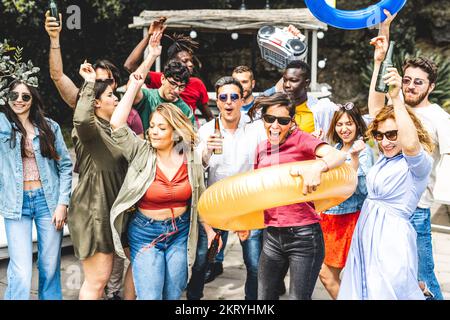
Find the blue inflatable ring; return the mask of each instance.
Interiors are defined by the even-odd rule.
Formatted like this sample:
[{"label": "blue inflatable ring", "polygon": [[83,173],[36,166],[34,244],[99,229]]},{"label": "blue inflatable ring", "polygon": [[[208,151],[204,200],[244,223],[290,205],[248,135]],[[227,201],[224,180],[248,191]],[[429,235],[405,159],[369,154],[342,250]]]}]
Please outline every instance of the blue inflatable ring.
[{"label": "blue inflatable ring", "polygon": [[381,0],[380,2],[365,9],[350,11],[336,9],[328,5],[325,0],[305,0],[307,7],[316,18],[321,21],[337,28],[351,30],[361,29],[371,27],[378,24],[386,19],[386,15],[384,14],[383,9],[387,9],[392,14],[394,14],[401,10],[406,3],[407,0]]}]

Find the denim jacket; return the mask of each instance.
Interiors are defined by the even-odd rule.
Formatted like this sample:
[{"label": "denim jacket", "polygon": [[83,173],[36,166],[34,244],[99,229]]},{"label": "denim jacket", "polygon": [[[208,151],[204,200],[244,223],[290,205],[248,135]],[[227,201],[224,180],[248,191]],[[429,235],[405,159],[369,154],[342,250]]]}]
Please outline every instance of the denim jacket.
[{"label": "denim jacket", "polygon": [[[335,215],[352,213],[361,210],[364,201],[367,196],[366,177],[367,173],[374,163],[374,157],[373,152],[370,146],[366,143],[366,148],[359,153],[359,166],[357,172],[358,178],[358,182],[357,187],[353,195],[345,201],[335,207],[331,208],[324,212],[326,214],[333,214]],[[339,142],[335,147],[336,149],[341,150],[343,145]],[[349,163],[351,162],[351,157],[347,152],[347,157],[346,162]]]},{"label": "denim jacket", "polygon": [[[5,114],[0,111],[0,214],[5,218],[9,219],[20,220],[22,214],[23,196],[23,168],[20,145],[22,136],[18,131],[16,135],[16,143],[14,148],[10,147],[11,133],[13,124],[9,122]],[[40,149],[38,128],[34,127],[36,136],[32,141],[41,182],[47,204],[52,215],[58,205],[68,205],[72,186],[72,164],[71,159],[63,138],[59,125],[51,119],[46,118],[51,128],[55,135],[55,143],[56,151],[61,159],[57,161],[42,156]]]}]

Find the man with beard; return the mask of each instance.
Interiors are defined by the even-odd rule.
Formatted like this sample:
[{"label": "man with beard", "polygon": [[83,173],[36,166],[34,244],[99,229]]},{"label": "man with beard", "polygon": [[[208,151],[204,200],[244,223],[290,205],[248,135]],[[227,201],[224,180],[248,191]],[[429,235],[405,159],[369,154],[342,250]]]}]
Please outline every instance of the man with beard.
[{"label": "man with beard", "polygon": [[[415,113],[423,123],[435,143],[436,147],[432,155],[434,164],[427,188],[422,195],[417,208],[410,219],[417,233],[418,263],[418,279],[422,289],[429,300],[442,300],[443,298],[439,284],[434,273],[434,264],[432,252],[430,209],[434,201],[432,193],[436,177],[436,166],[441,156],[450,154],[450,115],[438,105],[430,102],[429,95],[435,89],[437,76],[437,65],[432,61],[423,57],[408,59],[404,62],[403,68],[402,91],[406,105],[412,108]],[[385,95],[374,90],[378,73],[385,56],[388,46],[387,34],[375,38],[370,42],[375,46],[374,63],[374,68],[369,99],[369,111],[372,117],[384,106]]]},{"label": "man with beard", "polygon": [[232,77],[236,79],[240,82],[242,86],[244,91],[244,95],[243,97],[244,101],[244,105],[241,107],[241,111],[247,113],[249,109],[253,106],[255,98],[253,95],[253,90],[255,86],[255,82],[253,73],[251,69],[247,66],[239,66],[234,69],[232,73]]}]

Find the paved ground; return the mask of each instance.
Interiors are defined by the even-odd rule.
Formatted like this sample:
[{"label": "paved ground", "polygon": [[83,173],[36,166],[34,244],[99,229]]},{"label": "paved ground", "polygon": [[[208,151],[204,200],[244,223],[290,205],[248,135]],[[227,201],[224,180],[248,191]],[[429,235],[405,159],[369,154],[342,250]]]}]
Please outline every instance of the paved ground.
[{"label": "paved ground", "polygon": [[[234,234],[230,234],[229,241],[225,252],[224,273],[214,281],[206,285],[205,290],[205,299],[216,300],[225,300],[236,299],[240,300],[244,298],[244,284],[246,271],[243,262],[241,248],[238,239]],[[436,267],[436,274],[440,283],[446,299],[450,299],[450,234],[439,232],[433,232],[433,241],[434,255]],[[62,265],[61,267],[62,273],[63,293],[64,299],[72,300],[78,298],[78,291],[82,282],[83,276],[81,267],[79,262],[73,255],[70,247],[63,249]],[[0,296],[3,297],[7,282],[6,274],[7,264],[7,259],[0,261]],[[442,207],[441,210],[434,210],[433,223],[439,221],[449,226],[450,222],[449,215],[446,211],[449,207]],[[314,300],[329,299],[329,296],[318,280],[313,296]],[[37,271],[35,266],[34,268],[32,298],[37,300]],[[289,277],[285,277],[286,285],[289,281]],[[281,299],[287,299],[287,295],[283,295]]]}]

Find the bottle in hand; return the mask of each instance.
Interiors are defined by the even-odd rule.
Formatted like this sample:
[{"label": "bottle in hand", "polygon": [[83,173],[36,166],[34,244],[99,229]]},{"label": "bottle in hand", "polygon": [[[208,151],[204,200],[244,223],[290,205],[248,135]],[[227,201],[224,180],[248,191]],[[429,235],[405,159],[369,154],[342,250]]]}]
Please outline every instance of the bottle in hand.
[{"label": "bottle in hand", "polygon": [[[219,120],[219,116],[215,117],[215,128],[214,133],[216,136],[217,137],[222,138],[222,137],[220,129]],[[223,149],[221,148],[215,148],[213,151],[213,153],[219,155],[223,153]]]},{"label": "bottle in hand", "polygon": [[56,21],[58,24],[59,27],[60,20],[58,8],[56,3],[55,0],[50,0],[49,2],[49,6],[50,16],[56,18]]},{"label": "bottle in hand", "polygon": [[208,262],[210,263],[214,263],[215,262],[215,258],[218,252],[219,241],[222,233],[222,231],[217,229],[216,234],[207,253]]},{"label": "bottle in hand", "polygon": [[393,51],[395,43],[394,41],[390,41],[389,48],[387,53],[385,59],[382,64],[379,71],[376,84],[375,89],[378,92],[387,93],[389,89],[389,87],[385,82],[384,78],[383,77],[387,72],[387,68],[393,67]]}]

